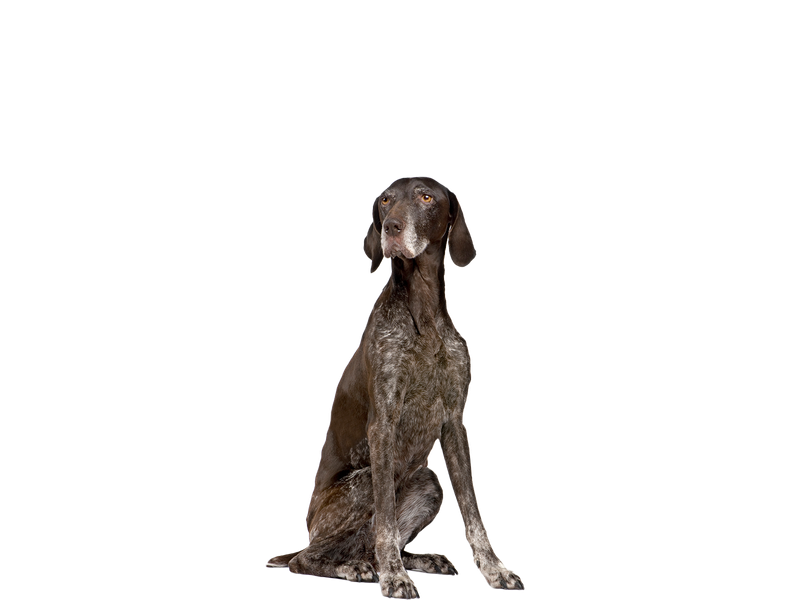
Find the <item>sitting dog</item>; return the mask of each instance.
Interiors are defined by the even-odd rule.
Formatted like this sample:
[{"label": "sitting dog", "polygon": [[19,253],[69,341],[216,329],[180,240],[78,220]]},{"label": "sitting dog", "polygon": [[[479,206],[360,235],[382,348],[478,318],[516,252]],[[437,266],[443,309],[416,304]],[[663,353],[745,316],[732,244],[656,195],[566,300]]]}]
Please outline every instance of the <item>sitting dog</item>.
[{"label": "sitting dog", "polygon": [[379,581],[384,597],[414,598],[420,596],[406,570],[456,575],[456,569],[444,555],[407,553],[404,548],[438,513],[442,500],[442,489],[435,473],[427,467],[427,458],[437,438],[440,442],[476,564],[492,588],[524,589],[519,577],[504,567],[492,549],[479,513],[472,481],[468,441],[462,419],[470,378],[470,360],[465,341],[457,332],[447,312],[444,291],[444,257],[448,239],[451,258],[458,267],[470,264],[476,253],[457,196],[429,177],[397,180],[373,202],[373,219],[363,245],[375,272],[384,257],[392,261],[392,275],[373,308],[360,345],[347,366],[338,385],[308,513],[309,545],[304,550],[270,559],[268,567],[289,567],[291,572],[358,581]]}]

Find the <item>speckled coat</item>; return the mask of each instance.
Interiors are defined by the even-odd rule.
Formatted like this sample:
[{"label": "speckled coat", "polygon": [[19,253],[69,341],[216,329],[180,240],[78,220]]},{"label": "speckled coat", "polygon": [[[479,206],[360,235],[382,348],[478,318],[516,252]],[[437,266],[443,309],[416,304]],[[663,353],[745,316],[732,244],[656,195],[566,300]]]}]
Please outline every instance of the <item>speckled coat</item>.
[{"label": "speckled coat", "polygon": [[345,370],[337,389],[308,514],[309,546],[303,551],[273,558],[268,566],[288,566],[293,572],[363,581],[379,581],[384,596],[411,598],[419,596],[407,569],[455,575],[456,569],[444,556],[433,554],[418,555],[405,552],[404,546],[435,518],[443,499],[438,477],[427,467],[427,458],[436,440],[440,441],[450,477],[461,511],[476,564],[493,588],[522,589],[521,579],[503,566],[492,549],[481,520],[472,483],[468,443],[462,417],[470,380],[470,359],[465,341],[457,332],[447,312],[444,291],[444,256],[448,242],[453,263],[463,267],[475,257],[475,250],[459,202],[454,194],[428,177],[396,180],[373,204],[373,221],[363,245],[375,271],[384,257],[392,259],[392,276],[375,304],[359,347]]}]

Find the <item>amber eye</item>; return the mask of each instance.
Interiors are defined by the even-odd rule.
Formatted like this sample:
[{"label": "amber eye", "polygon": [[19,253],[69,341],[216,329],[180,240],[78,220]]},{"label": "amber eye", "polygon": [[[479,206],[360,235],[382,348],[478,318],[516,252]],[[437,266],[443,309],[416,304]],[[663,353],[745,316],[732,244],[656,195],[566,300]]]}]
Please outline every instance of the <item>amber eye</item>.
[{"label": "amber eye", "polygon": [[389,202],[389,201],[388,197],[383,197],[381,201],[383,205],[387,205]]},{"label": "amber eye", "polygon": [[425,194],[422,197],[423,201],[427,203],[429,203],[433,200],[432,196]]}]

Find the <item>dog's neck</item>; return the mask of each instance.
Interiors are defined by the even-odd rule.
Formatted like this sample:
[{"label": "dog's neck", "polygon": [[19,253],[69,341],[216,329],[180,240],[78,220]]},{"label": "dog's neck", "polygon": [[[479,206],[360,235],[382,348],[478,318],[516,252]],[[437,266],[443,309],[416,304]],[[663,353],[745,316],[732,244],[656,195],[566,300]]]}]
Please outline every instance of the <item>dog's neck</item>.
[{"label": "dog's neck", "polygon": [[444,290],[444,263],[445,239],[440,243],[429,244],[421,254],[412,259],[397,257],[392,259],[392,277],[390,281],[393,292],[401,293],[406,295],[406,302],[418,332],[421,334],[435,326],[437,315],[447,315]]}]

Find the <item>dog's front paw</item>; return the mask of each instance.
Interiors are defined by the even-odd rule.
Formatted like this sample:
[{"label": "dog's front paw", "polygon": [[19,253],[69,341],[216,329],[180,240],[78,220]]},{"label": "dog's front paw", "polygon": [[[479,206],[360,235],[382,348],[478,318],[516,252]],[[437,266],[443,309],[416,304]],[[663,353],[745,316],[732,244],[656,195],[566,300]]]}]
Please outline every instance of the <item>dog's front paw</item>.
[{"label": "dog's front paw", "polygon": [[512,589],[523,590],[524,586],[519,576],[504,567],[501,562],[485,561],[482,563],[480,559],[476,559],[475,562],[491,587],[499,589]]},{"label": "dog's front paw", "polygon": [[380,577],[380,581],[381,591],[384,596],[392,598],[419,598],[419,594],[413,582],[405,570],[396,571],[381,572]]}]

